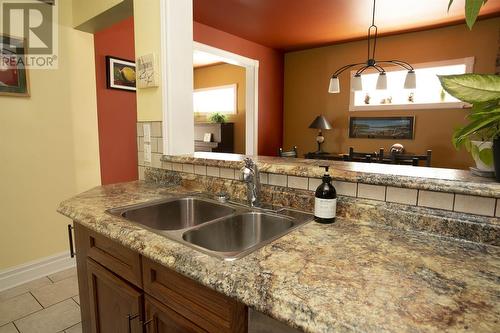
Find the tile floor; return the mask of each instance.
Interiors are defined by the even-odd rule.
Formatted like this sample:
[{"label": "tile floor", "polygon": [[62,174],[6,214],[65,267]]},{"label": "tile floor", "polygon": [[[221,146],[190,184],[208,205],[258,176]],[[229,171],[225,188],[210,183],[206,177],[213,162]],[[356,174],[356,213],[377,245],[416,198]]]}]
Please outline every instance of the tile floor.
[{"label": "tile floor", "polygon": [[0,292],[0,333],[54,333],[58,332],[73,333],[82,333],[76,272],[76,268],[71,268],[27,283],[4,291]]}]

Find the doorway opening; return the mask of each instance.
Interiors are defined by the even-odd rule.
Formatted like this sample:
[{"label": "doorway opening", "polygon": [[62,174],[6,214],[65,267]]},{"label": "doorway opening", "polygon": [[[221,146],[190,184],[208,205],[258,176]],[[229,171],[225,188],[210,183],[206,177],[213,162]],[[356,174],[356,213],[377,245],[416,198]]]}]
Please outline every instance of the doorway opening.
[{"label": "doorway opening", "polygon": [[194,41],[193,54],[193,102],[195,151],[205,151],[257,155],[258,123],[258,62],[259,61]]}]

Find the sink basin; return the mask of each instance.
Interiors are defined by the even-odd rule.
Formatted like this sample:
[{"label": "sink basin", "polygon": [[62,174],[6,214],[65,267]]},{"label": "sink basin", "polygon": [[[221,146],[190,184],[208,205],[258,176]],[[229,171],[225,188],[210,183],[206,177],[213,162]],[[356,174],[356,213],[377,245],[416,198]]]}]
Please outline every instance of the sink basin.
[{"label": "sink basin", "polygon": [[110,209],[108,213],[124,218],[129,221],[141,225],[150,231],[185,245],[212,256],[226,260],[233,260],[238,259],[288,233],[307,222],[312,220],[313,215],[291,209],[282,208],[277,210],[261,208],[251,208],[235,203],[220,203],[197,193],[184,196],[176,196],[129,206]]},{"label": "sink basin", "polygon": [[143,225],[156,230],[176,230],[183,229],[228,216],[234,213],[234,209],[229,207],[194,197],[185,197],[183,198],[177,198],[159,203],[144,205],[126,209],[121,212],[121,216],[129,220]]},{"label": "sink basin", "polygon": [[183,235],[183,239],[187,242],[212,251],[221,252],[234,252],[243,251],[279,235],[281,235],[294,226],[294,222],[292,218],[287,217],[256,212],[250,212],[225,218],[213,223],[204,225],[186,232]]}]

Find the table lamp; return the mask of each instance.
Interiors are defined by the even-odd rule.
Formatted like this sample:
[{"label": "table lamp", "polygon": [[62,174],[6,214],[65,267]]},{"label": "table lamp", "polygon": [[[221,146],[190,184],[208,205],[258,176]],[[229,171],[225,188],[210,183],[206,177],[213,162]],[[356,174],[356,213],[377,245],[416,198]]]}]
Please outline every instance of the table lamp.
[{"label": "table lamp", "polygon": [[318,146],[318,150],[314,153],[317,154],[324,154],[323,150],[322,150],[321,146],[325,139],[323,135],[322,134],[322,130],[327,130],[332,129],[332,126],[326,118],[322,115],[316,117],[309,127],[310,128],[318,129],[319,130],[316,139]]}]

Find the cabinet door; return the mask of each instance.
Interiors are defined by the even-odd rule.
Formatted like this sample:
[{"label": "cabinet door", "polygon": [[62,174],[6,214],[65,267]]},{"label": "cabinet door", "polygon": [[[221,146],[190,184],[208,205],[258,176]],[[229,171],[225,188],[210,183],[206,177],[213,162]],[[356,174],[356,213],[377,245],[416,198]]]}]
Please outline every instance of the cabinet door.
[{"label": "cabinet door", "polygon": [[142,317],[143,293],[128,283],[116,276],[105,268],[91,259],[87,259],[87,268],[90,304],[90,320],[91,332],[96,333],[137,333],[142,332],[142,326],[141,321]]},{"label": "cabinet door", "polygon": [[206,333],[206,331],[161,303],[146,295],[145,298],[146,320],[147,320],[145,325],[147,333]]}]

